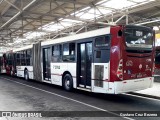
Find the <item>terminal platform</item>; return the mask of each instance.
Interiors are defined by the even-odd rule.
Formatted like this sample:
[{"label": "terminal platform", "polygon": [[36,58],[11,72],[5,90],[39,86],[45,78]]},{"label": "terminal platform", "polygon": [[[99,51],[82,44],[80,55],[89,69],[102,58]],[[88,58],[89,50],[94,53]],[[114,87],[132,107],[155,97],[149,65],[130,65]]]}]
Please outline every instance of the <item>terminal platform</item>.
[{"label": "terminal platform", "polygon": [[160,100],[160,77],[158,76],[156,76],[154,81],[153,86],[154,87],[150,88],[147,89],[134,92],[132,93],[135,94],[141,95],[153,98],[159,98]]}]

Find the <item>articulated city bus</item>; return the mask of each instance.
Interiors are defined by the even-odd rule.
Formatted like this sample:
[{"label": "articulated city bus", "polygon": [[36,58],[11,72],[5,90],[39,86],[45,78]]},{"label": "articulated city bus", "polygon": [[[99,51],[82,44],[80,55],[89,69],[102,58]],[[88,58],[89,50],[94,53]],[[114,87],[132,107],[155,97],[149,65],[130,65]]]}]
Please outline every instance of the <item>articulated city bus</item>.
[{"label": "articulated city bus", "polygon": [[14,65],[15,75],[21,77],[25,78],[26,80],[30,79],[62,86],[69,91],[74,88],[98,93],[105,93],[116,94],[133,91],[145,89],[151,87],[153,83],[154,79],[153,75],[154,73],[154,63],[155,43],[154,32],[151,28],[140,26],[136,26],[129,25],[125,26],[113,26],[83,33],[61,38],[46,41],[28,46],[26,47],[13,50],[14,58]]}]

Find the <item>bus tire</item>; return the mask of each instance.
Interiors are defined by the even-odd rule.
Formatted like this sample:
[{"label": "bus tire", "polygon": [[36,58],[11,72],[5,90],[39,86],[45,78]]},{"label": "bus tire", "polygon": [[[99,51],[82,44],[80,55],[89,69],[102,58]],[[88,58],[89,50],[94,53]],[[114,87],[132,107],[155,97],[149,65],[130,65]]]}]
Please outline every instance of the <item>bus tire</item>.
[{"label": "bus tire", "polygon": [[63,86],[65,90],[70,91],[73,89],[73,80],[71,75],[70,74],[66,74],[63,79]]},{"label": "bus tire", "polygon": [[24,78],[27,82],[29,79],[29,75],[28,70],[25,70],[24,73]]}]

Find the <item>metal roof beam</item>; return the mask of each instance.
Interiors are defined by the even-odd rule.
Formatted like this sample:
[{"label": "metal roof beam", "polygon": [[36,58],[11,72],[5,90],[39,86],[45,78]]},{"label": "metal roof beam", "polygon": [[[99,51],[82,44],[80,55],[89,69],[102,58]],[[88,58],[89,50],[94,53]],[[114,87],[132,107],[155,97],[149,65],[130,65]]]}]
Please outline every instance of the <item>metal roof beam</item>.
[{"label": "metal roof beam", "polygon": [[21,9],[20,9],[12,3],[10,1],[6,0],[3,0],[6,2],[10,5],[17,9],[17,10],[21,11]]},{"label": "metal roof beam", "polygon": [[[48,17],[60,17],[61,15],[60,13],[59,15],[53,14],[55,15],[51,14],[53,15],[46,14],[44,15],[44,13],[39,13],[32,11],[26,11],[26,10],[22,13],[29,14],[30,14],[29,17],[31,16],[32,17],[31,15],[37,15],[42,16],[42,15]],[[25,17],[25,16],[24,15],[24,17]]]},{"label": "metal roof beam", "polygon": [[[135,8],[128,9],[127,15],[128,14],[129,16],[129,14],[144,10],[148,9],[152,7],[160,5],[160,2],[158,1],[154,1],[156,2],[145,4],[147,5],[141,5]],[[124,13],[126,13],[125,9],[124,11],[121,11],[121,13],[114,13],[113,16],[109,15],[106,15],[105,18],[107,18],[109,20],[113,18],[115,18],[120,17],[124,15]],[[96,20],[100,22],[106,20],[102,18],[99,18],[101,19]]]},{"label": "metal roof beam", "polygon": [[[15,31],[12,32],[15,32],[27,26],[33,22],[37,20],[32,20],[34,21],[31,21],[23,26],[22,25],[19,29],[18,27]],[[43,17],[47,14],[48,14],[53,11],[57,9],[58,8],[55,8],[42,15],[37,18],[37,19],[41,19]],[[62,6],[63,6],[63,5],[62,4]]]},{"label": "metal roof beam", "polygon": [[[4,9],[1,13],[1,15],[4,15],[5,12],[6,14],[7,10],[12,6],[10,5],[9,5],[4,8]],[[16,0],[12,0],[12,4],[15,3]],[[5,0],[1,1],[3,2]]]},{"label": "metal roof beam", "polygon": [[1,0],[0,3],[1,4],[4,0]]},{"label": "metal roof beam", "polygon": [[1,30],[3,28],[15,19],[25,10],[31,6],[31,5],[37,1],[38,0],[32,0],[31,2],[22,9],[22,11],[20,11],[10,19],[0,27]]},{"label": "metal roof beam", "polygon": [[69,3],[73,3],[82,5],[86,5],[88,4],[75,0],[53,0],[57,2]]},{"label": "metal roof beam", "polygon": [[54,2],[57,6],[58,7],[65,12],[66,16],[68,13],[61,5],[59,5],[56,1]]},{"label": "metal roof beam", "polygon": [[[59,8],[55,8],[42,15],[37,18],[38,19],[39,17],[39,19],[44,17],[45,15],[49,14],[53,11]],[[12,33],[17,31],[21,29],[26,26],[35,21],[34,19],[33,21],[32,21],[27,24],[26,24],[23,26],[12,32]],[[93,3],[96,3],[101,0],[95,0],[91,3],[95,2]],[[85,6],[78,8],[81,9],[88,6],[87,5],[86,3]],[[59,18],[63,18],[64,16],[64,19],[66,15],[58,17]],[[59,6],[64,7],[62,6],[66,4],[64,4],[63,4]],[[70,14],[74,11],[72,11],[67,14]],[[48,0],[46,0],[44,0],[46,1]],[[49,0],[50,1],[52,0]],[[76,3],[77,5],[77,2]]]}]

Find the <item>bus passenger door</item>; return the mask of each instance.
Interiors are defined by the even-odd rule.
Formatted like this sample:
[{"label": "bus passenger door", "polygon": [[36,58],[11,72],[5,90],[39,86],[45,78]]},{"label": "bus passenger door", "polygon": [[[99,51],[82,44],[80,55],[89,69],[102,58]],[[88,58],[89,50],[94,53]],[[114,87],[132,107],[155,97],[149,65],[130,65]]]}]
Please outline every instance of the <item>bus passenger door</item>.
[{"label": "bus passenger door", "polygon": [[51,61],[51,52],[50,47],[46,48],[43,48],[43,79],[46,80],[51,80],[51,69],[50,65]]},{"label": "bus passenger door", "polygon": [[78,54],[77,67],[78,79],[77,83],[78,87],[91,88],[91,73],[92,57],[92,43],[90,42],[86,43],[82,43],[78,45]]}]

